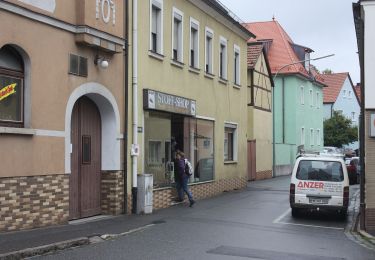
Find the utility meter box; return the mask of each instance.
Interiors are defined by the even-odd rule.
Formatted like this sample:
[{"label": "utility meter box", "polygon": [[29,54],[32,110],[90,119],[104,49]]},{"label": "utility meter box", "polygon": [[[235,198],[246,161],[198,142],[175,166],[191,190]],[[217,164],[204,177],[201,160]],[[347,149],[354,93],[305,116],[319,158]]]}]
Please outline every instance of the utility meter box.
[{"label": "utility meter box", "polygon": [[150,214],[152,213],[153,203],[153,175],[151,174],[141,174],[143,175],[138,175],[138,184],[137,205],[137,214]]}]

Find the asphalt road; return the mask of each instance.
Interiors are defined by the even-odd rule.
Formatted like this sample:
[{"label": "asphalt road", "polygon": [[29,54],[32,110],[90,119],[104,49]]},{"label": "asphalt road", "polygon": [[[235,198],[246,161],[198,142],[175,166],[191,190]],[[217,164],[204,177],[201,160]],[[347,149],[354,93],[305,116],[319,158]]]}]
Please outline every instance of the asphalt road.
[{"label": "asphalt road", "polygon": [[[32,259],[201,259],[265,259],[270,260],[289,259],[314,259],[325,260],[336,259],[375,260],[375,251],[365,247],[352,239],[345,230],[351,219],[341,220],[334,214],[305,214],[297,219],[293,219],[290,214],[288,197],[289,177],[280,177],[274,179],[249,183],[248,190],[228,193],[215,198],[200,201],[192,208],[182,205],[175,206],[178,213],[167,215],[158,222],[132,233],[84,247],[71,249],[54,254]],[[351,195],[355,194],[358,190],[358,185],[351,187]]]}]

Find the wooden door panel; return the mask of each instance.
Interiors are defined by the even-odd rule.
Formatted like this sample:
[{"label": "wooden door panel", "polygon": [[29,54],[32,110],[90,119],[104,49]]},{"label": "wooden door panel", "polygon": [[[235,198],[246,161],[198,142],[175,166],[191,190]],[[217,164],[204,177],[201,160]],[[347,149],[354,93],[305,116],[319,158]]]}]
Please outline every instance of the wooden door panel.
[{"label": "wooden door panel", "polygon": [[70,177],[70,219],[74,219],[96,215],[101,213],[100,195],[101,191],[101,121],[100,114],[94,102],[86,97],[82,97],[77,102],[73,109],[72,118],[71,136],[73,148],[72,157],[72,173]]}]

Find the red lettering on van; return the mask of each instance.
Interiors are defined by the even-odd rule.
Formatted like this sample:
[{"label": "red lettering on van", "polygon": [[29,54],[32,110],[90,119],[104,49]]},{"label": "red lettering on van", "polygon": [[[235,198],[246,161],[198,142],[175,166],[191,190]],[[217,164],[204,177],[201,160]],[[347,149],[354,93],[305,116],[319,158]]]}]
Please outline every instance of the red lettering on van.
[{"label": "red lettering on van", "polygon": [[304,187],[303,186],[303,183],[301,182],[299,182],[297,187],[300,188]]}]

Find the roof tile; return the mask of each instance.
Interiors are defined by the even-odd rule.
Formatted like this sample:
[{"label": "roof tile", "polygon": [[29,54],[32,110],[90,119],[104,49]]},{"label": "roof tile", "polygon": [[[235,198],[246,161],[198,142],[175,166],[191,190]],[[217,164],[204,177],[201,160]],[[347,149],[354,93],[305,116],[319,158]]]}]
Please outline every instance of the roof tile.
[{"label": "roof tile", "polygon": [[349,73],[345,72],[343,73],[322,74],[321,75],[324,79],[324,81],[327,86],[326,88],[323,88],[324,101],[322,102],[327,103],[335,103],[343,85],[346,79],[349,75]]}]

